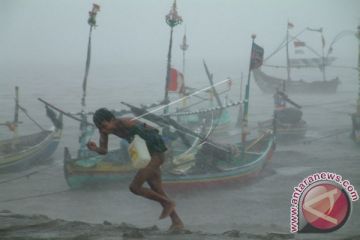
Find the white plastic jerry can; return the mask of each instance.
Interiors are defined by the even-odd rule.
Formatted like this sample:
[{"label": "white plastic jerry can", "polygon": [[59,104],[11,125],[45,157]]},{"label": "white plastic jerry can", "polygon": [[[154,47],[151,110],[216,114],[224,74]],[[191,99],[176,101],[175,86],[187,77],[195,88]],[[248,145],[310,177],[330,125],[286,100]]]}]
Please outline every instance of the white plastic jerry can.
[{"label": "white plastic jerry can", "polygon": [[143,168],[148,164],[151,159],[151,157],[147,147],[146,144],[145,140],[138,135],[134,135],[134,139],[133,140],[130,144],[128,148],[129,155],[132,161],[132,164],[134,168]]}]

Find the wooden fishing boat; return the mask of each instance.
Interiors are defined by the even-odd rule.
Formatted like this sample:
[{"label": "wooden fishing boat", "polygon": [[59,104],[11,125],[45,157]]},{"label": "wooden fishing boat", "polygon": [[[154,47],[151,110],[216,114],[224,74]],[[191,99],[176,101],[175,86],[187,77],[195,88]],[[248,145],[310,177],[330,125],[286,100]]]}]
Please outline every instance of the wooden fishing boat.
[{"label": "wooden fishing boat", "polygon": [[281,86],[283,81],[286,81],[287,89],[288,92],[294,94],[331,94],[336,93],[337,88],[340,82],[338,78],[336,78],[329,80],[322,81],[322,80],[307,81],[301,80],[290,80],[274,77],[264,73],[261,69],[255,69],[253,72],[255,81],[260,89],[265,93],[270,94],[274,93],[279,86]]},{"label": "wooden fishing boat", "polygon": [[24,136],[18,137],[16,140],[16,144],[14,144],[14,139],[8,139],[0,141],[0,172],[4,172],[22,170],[26,169],[30,167],[36,163],[43,163],[50,159],[52,155],[56,150],[58,145],[61,138],[61,129],[54,129],[50,130],[46,130],[36,133]]},{"label": "wooden fishing boat", "polygon": [[[182,161],[177,165],[163,169],[163,180],[164,186],[170,189],[190,189],[208,186],[213,186],[243,181],[256,176],[264,167],[267,161],[271,159],[275,146],[274,138],[271,131],[254,140],[246,142],[245,147],[246,150],[243,155],[239,151],[237,155],[226,154],[219,149],[217,154],[209,154],[209,147],[204,143],[201,148],[191,153],[186,153],[187,161]],[[74,188],[113,183],[129,183],[133,177],[136,170],[129,159],[119,158],[123,155],[120,150],[115,150],[110,152],[105,156],[92,154],[82,159],[72,159],[68,149],[65,147],[64,170],[65,178],[69,187]],[[242,149],[242,144],[238,143],[236,149]],[[174,159],[169,159],[172,163]]]},{"label": "wooden fishing boat", "polygon": [[[282,142],[286,142],[300,139],[304,137],[306,133],[307,129],[307,123],[302,118],[301,120],[295,123],[284,123],[278,120],[276,122],[276,133],[277,141]],[[267,131],[274,128],[274,120],[272,119],[267,119],[269,120],[263,121],[258,123],[259,131],[262,132]]]},{"label": "wooden fishing boat", "polygon": [[[273,94],[283,83],[285,80],[287,87],[287,92],[290,94],[331,94],[335,93],[340,82],[338,78],[326,79],[326,75],[325,70],[327,66],[331,65],[336,58],[327,56],[332,52],[330,48],[326,57],[324,54],[325,42],[322,28],[317,29],[307,28],[294,36],[290,36],[289,30],[294,27],[292,23],[288,22],[287,32],[285,40],[281,43],[279,47],[264,60],[267,62],[267,60],[284,48],[286,49],[286,66],[279,66],[266,63],[262,66],[280,69],[279,68],[286,69],[287,77],[275,77],[265,73],[262,69],[254,69],[253,72],[255,81],[262,92]],[[303,41],[299,40],[299,36],[307,31],[310,31],[320,33],[322,45],[322,53],[319,53],[309,46]],[[322,74],[322,79],[302,79],[296,80],[292,79],[291,74],[293,69],[301,70],[306,69],[306,71],[310,71],[310,69],[319,69]],[[291,58],[289,53],[290,49],[289,43],[294,43],[294,49],[295,53],[305,53],[305,49],[316,57],[298,58]]]},{"label": "wooden fishing boat", "polygon": [[56,118],[55,114],[51,109],[47,108],[47,114],[52,121],[53,121],[54,127],[48,130],[46,130],[36,123],[41,128],[40,132],[27,135],[20,135],[17,131],[17,126],[19,123],[17,110],[23,110],[26,115],[32,120],[25,109],[21,107],[18,101],[18,88],[16,88],[16,106],[15,121],[8,123],[0,124],[10,126],[15,135],[10,139],[0,140],[0,172],[5,172],[23,170],[32,166],[36,163],[42,163],[47,162],[55,151],[61,138],[62,132],[62,122],[61,118]]},{"label": "wooden fishing boat", "polygon": [[[303,114],[301,110],[301,106],[290,99],[285,92],[287,86],[284,80],[282,85],[284,90],[280,91],[281,90],[277,89],[274,95],[275,110],[274,111],[274,118],[263,121],[258,123],[258,127],[260,132],[265,132],[271,129],[275,129],[275,134],[279,142],[286,142],[300,139],[304,137],[306,133],[307,129],[307,125],[306,121],[301,118]],[[285,104],[290,103],[293,107],[290,107]]]}]

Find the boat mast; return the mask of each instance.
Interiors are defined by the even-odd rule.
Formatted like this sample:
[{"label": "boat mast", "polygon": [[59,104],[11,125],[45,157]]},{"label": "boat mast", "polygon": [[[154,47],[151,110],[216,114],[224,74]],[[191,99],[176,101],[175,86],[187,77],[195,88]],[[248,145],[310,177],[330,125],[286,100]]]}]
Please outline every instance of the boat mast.
[{"label": "boat mast", "polygon": [[86,106],[86,96],[87,80],[89,72],[91,55],[91,40],[92,32],[93,28],[97,26],[96,23],[96,16],[98,11],[100,11],[100,6],[96,4],[93,4],[93,8],[92,9],[89,13],[88,23],[90,26],[88,39],[87,56],[85,70],[85,74],[84,76],[82,88],[83,88],[83,93],[81,101],[81,103],[83,110],[82,108],[83,111]]},{"label": "boat mast", "polygon": [[14,118],[13,122],[17,127],[17,125],[19,121],[19,116],[18,118],[19,114],[19,88],[17,85],[15,88],[15,105]]},{"label": "boat mast", "polygon": [[[183,90],[181,94],[183,96],[185,94],[186,94],[185,76],[185,53],[189,46],[187,43],[186,36],[186,26],[185,28],[185,32],[183,38],[182,45],[181,43],[180,48],[183,51],[183,55],[182,70],[184,84],[183,86]],[[186,100],[184,100],[183,105],[184,108],[187,104]],[[178,120],[180,120],[179,117]]]},{"label": "boat mast", "polygon": [[96,23],[96,18],[97,12],[101,11],[100,10],[100,6],[96,4],[93,4],[93,8],[92,9],[89,13],[88,23],[90,26],[88,40],[87,55],[85,69],[85,73],[82,86],[83,92],[81,103],[82,108],[81,111],[80,133],[79,140],[80,146],[78,152],[78,157],[82,157],[86,155],[87,149],[86,144],[88,141],[93,132],[94,128],[90,125],[88,124],[87,119],[87,114],[85,109],[86,107],[86,98],[87,80],[89,72],[90,67],[91,53],[91,42],[92,30],[97,26]]},{"label": "boat mast", "polygon": [[288,21],[287,27],[286,42],[286,52],[287,68],[287,80],[289,81],[291,80],[290,73],[291,75],[290,70],[291,65],[290,67],[289,51],[289,29],[293,27],[293,24]]},{"label": "boat mast", "polygon": [[323,81],[326,81],[325,66],[325,57],[324,53],[325,45],[325,40],[323,34],[323,28],[320,28],[321,39],[322,43],[322,66],[321,70],[322,68]]},{"label": "boat mast", "polygon": [[[168,92],[168,88],[170,80],[171,60],[172,41],[173,35],[173,28],[177,25],[182,23],[182,17],[178,15],[176,7],[176,0],[174,0],[174,2],[169,14],[166,15],[165,20],[166,18],[166,22],[170,27],[170,36],[167,62],[166,77],[165,90],[165,94],[163,102],[164,104],[168,104],[169,102]],[[165,108],[164,109],[164,114],[168,113],[168,107],[167,107]]]},{"label": "boat mast", "polygon": [[[242,119],[243,111],[242,104],[239,105],[239,109],[238,116],[236,126],[239,127],[241,127],[242,123]],[[242,97],[243,93],[242,95],[243,87],[243,72],[241,72],[240,87],[240,101],[242,101]]]},{"label": "boat mast", "polygon": [[357,68],[358,72],[358,84],[359,84],[358,88],[358,92],[357,107],[357,114],[360,115],[360,25],[359,23],[357,30],[358,30],[357,34],[358,42],[358,70]]},{"label": "boat mast", "polygon": [[182,49],[183,55],[182,68],[182,72],[184,80],[185,82],[185,53],[189,46],[187,43],[186,36],[186,28],[185,31],[183,38],[182,44],[180,46],[181,51]]}]

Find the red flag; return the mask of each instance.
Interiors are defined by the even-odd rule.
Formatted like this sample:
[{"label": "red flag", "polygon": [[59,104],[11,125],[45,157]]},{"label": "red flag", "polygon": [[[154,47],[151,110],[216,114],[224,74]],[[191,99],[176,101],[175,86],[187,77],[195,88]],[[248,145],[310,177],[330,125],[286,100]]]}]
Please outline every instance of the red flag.
[{"label": "red flag", "polygon": [[294,47],[305,47],[306,44],[304,43],[306,42],[300,41],[294,41]]},{"label": "red flag", "polygon": [[170,71],[170,80],[168,84],[168,91],[171,92],[176,92],[180,93],[184,91],[184,78],[182,73],[173,68],[171,68]]}]

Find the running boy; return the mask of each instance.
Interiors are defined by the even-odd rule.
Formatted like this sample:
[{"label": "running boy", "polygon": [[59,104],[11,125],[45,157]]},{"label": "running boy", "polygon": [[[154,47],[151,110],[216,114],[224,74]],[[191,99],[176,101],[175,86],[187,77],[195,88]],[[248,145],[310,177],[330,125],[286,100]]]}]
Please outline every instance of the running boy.
[{"label": "running boy", "polygon": [[[161,137],[158,132],[158,130],[142,122],[128,118],[115,118],[112,112],[105,108],[100,108],[93,114],[93,121],[95,125],[99,130],[100,137],[99,142],[99,147],[94,141],[89,141],[87,145],[89,149],[98,153],[99,154],[106,154],[108,149],[108,135],[113,134],[128,141],[130,143],[136,133],[145,140],[151,156],[151,159],[148,165],[137,172],[129,187],[130,191],[145,198],[159,202],[162,206],[163,210],[159,218],[162,219],[170,216],[172,223],[169,230],[180,229],[184,228],[182,221],[175,210],[175,203],[168,198],[162,187],[161,174],[160,166],[162,165],[165,159],[164,153],[167,149]],[[142,187],[145,182],[149,184],[150,188]]]}]

